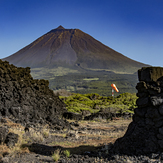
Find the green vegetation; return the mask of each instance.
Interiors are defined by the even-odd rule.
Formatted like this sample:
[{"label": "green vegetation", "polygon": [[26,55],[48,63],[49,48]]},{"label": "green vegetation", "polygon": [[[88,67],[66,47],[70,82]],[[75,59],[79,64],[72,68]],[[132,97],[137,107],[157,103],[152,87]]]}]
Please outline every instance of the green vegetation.
[{"label": "green vegetation", "polygon": [[[58,161],[60,159],[61,155],[61,151],[62,150],[58,149],[57,150],[56,149],[52,155],[52,157],[54,161]],[[64,150],[63,153],[67,158],[70,157],[70,151],[68,150]]]},{"label": "green vegetation", "polygon": [[77,113],[81,113],[84,111],[89,111],[90,113],[94,113],[99,111],[102,109],[109,109],[110,111],[118,113],[129,112],[133,113],[134,108],[136,108],[136,102],[137,98],[136,94],[126,93],[121,94],[114,98],[111,96],[105,97],[98,94],[94,94],[73,94],[72,95],[67,97],[61,96],[59,97],[63,100],[67,106],[68,111]]},{"label": "green vegetation", "polygon": [[[64,68],[66,67],[56,67],[51,69],[45,68],[36,68],[31,70],[31,73],[34,78],[39,79],[41,78],[49,80],[49,87],[56,92],[60,90],[66,90],[74,94],[68,97],[59,97],[66,103],[68,111],[72,112],[81,113],[84,111],[88,111],[91,113],[95,113],[102,109],[110,109],[110,110],[118,113],[129,112],[133,112],[133,110],[136,106],[136,91],[135,87],[138,81],[137,74],[117,74],[110,71],[100,71],[87,70],[87,71],[79,69],[74,69],[70,67]],[[115,92],[115,98],[111,97],[112,92],[111,83],[115,83],[120,92]],[[130,93],[124,93],[128,91]]]},{"label": "green vegetation", "polygon": [[70,157],[70,151],[68,150],[66,150],[62,152],[64,153],[64,154],[67,158]]},{"label": "green vegetation", "polygon": [[86,79],[82,79],[88,81],[95,80],[99,80],[99,78],[84,78]]},{"label": "green vegetation", "polygon": [[91,93],[97,93],[102,96],[111,96],[111,85],[112,83],[116,84],[116,85],[120,92],[119,93],[115,92],[116,96],[125,92],[136,93],[136,91],[135,87],[138,81],[137,74],[118,74],[108,71],[93,71],[89,70],[87,71],[79,69],[75,70],[69,67],[69,68],[62,67],[59,67],[55,68],[50,68],[52,69],[44,68],[37,68],[31,69],[31,75],[36,79],[44,79],[49,80],[49,85],[50,89],[55,90],[59,90],[63,89],[71,92],[74,93],[86,94]]},{"label": "green vegetation", "polygon": [[78,73],[78,70],[76,70],[68,68],[60,67],[50,69],[48,68],[43,67],[39,68],[35,68],[31,69],[31,75],[34,77],[32,78],[39,79],[42,77],[45,79],[54,79],[56,75],[57,76],[61,76],[66,75],[70,73]]},{"label": "green vegetation", "polygon": [[52,155],[52,157],[54,161],[58,161],[60,158],[60,149],[57,149],[57,151],[56,149]]}]

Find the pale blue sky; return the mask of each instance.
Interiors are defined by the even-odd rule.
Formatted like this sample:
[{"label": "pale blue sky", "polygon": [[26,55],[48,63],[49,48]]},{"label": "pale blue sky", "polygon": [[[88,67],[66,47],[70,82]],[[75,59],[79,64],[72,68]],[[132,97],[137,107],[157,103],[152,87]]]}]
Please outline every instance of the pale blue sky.
[{"label": "pale blue sky", "polygon": [[47,32],[61,25],[65,28],[77,28],[90,35],[104,44],[128,57],[137,61],[155,66],[159,66],[163,67],[163,16],[163,0],[0,0],[0,58],[4,58],[16,52]]}]

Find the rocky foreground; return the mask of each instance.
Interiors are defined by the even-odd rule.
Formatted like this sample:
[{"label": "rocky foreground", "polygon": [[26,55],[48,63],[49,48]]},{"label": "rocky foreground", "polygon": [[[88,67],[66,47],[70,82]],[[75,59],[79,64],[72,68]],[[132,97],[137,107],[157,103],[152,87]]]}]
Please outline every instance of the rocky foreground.
[{"label": "rocky foreground", "polygon": [[137,101],[138,108],[136,108],[132,119],[125,121],[115,119],[112,121],[98,122],[90,121],[69,121],[64,118],[64,114],[68,112],[65,105],[53,91],[49,89],[47,80],[34,80],[30,74],[30,68],[18,68],[8,63],[0,60],[0,145],[0,162],[5,163],[24,163],[29,162],[33,163],[46,162],[70,162],[93,163],[102,162],[119,162],[138,163],[163,162],[163,76],[163,69],[151,67],[139,70],[139,82],[137,86],[139,99]]},{"label": "rocky foreground", "polygon": [[[19,136],[19,140],[16,145],[10,148],[4,145],[0,145],[1,153],[1,163],[17,163],[15,162],[23,163],[31,162],[32,163],[47,163],[51,162],[68,163],[78,162],[85,163],[109,163],[107,162],[113,163],[117,162],[122,163],[128,162],[129,163],[149,163],[153,162],[158,163],[163,161],[163,153],[152,153],[149,155],[140,155],[136,156],[132,155],[125,155],[117,153],[113,153],[112,149],[114,143],[116,139],[123,136],[127,129],[128,125],[132,120],[117,120],[108,122],[80,121],[70,121],[71,128],[68,130],[58,130],[50,129],[49,126],[45,126],[37,125],[37,127],[31,128],[27,131],[24,129],[26,128],[21,125],[13,122],[5,118],[2,118],[0,124],[2,128],[2,126],[6,128],[11,132],[17,133]],[[8,145],[13,143],[15,139],[10,139]]]}]

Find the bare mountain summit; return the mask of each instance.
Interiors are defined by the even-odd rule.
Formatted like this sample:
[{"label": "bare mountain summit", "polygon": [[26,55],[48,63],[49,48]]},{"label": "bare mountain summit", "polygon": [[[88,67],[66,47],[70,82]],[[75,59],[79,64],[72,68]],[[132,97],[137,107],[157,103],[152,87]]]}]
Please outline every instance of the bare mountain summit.
[{"label": "bare mountain summit", "polygon": [[30,44],[10,56],[3,59],[17,66],[26,67],[30,67],[34,68],[39,67],[53,67],[60,66],[64,67],[67,66],[75,68],[79,67],[84,69],[99,70],[101,69],[119,72],[135,73],[140,67],[148,66],[144,64],[133,60],[125,56],[106,46],[94,38],[78,29],[66,29],[61,26],[57,28],[52,30],[40,37]]}]

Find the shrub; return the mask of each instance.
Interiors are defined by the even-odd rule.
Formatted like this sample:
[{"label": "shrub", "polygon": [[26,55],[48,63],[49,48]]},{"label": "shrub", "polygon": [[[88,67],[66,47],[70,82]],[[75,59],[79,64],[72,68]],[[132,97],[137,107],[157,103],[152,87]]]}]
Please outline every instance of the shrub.
[{"label": "shrub", "polygon": [[31,130],[30,133],[33,140],[37,142],[42,142],[44,139],[43,135],[41,135],[43,134],[34,130]]},{"label": "shrub", "polygon": [[70,157],[70,151],[68,150],[67,150],[63,151],[63,152],[66,157]]},{"label": "shrub", "polygon": [[112,108],[113,111],[119,113],[129,112],[133,113],[134,109],[135,107],[136,109],[136,102],[137,98],[136,94],[126,93],[124,93],[114,98],[112,96],[106,97],[101,96],[97,94],[73,94],[72,96],[66,97],[60,97],[65,103],[67,106],[68,111],[77,113],[81,113],[83,109],[84,110],[87,110],[91,112],[92,113],[99,111],[102,108]]},{"label": "shrub", "polygon": [[44,126],[42,130],[42,133],[43,137],[48,138],[50,134],[48,133],[50,132],[47,126]]},{"label": "shrub", "polygon": [[58,161],[60,158],[60,149],[57,149],[57,151],[56,149],[52,155],[52,157],[54,161]]}]

